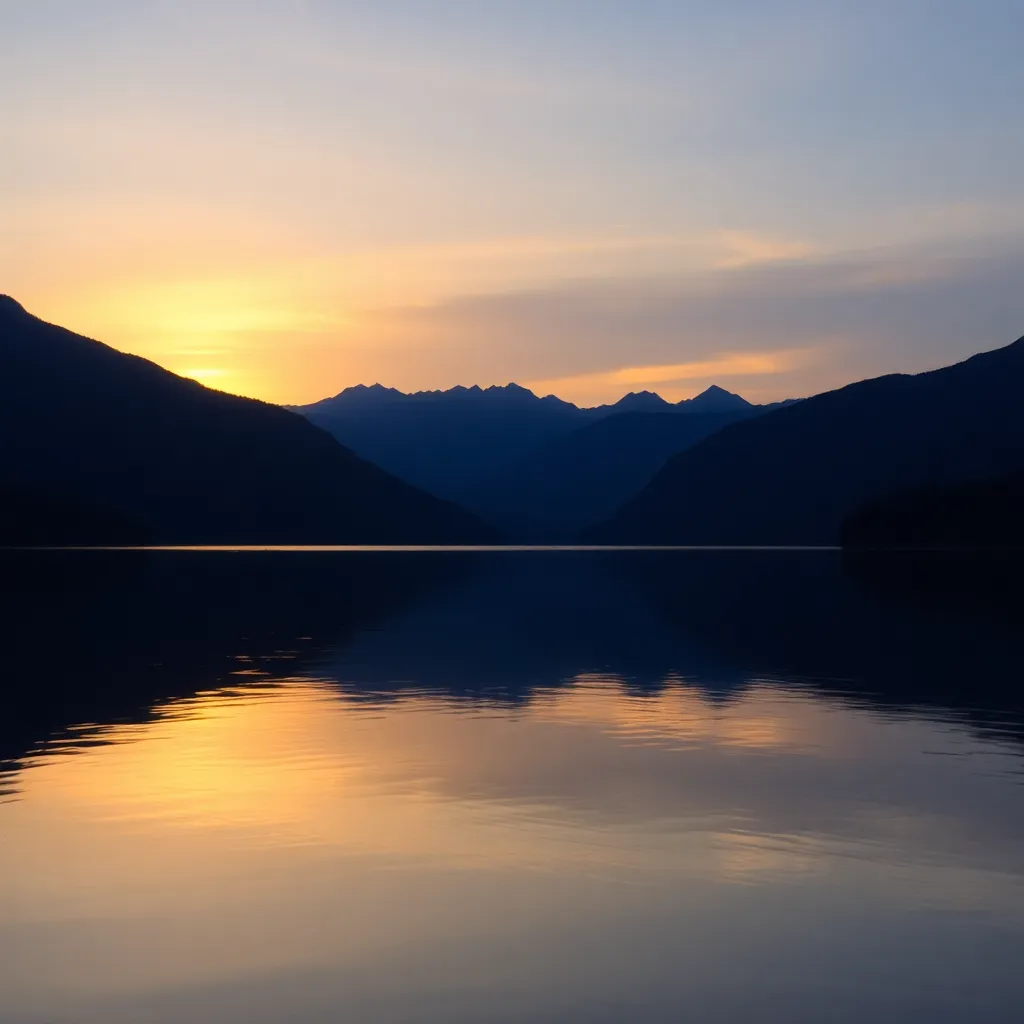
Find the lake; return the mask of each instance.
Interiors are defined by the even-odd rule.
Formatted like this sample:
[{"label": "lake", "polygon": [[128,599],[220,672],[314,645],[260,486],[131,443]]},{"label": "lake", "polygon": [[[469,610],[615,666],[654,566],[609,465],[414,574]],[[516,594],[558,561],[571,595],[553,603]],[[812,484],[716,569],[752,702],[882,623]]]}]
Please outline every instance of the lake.
[{"label": "lake", "polygon": [[865,1022],[1007,1022],[1024,1020],[1024,622],[1012,575],[999,591],[954,585],[916,564],[885,573],[825,551],[276,552],[14,552],[0,555],[3,669],[0,722],[0,1023],[11,1024],[277,1024],[281,1022]]}]

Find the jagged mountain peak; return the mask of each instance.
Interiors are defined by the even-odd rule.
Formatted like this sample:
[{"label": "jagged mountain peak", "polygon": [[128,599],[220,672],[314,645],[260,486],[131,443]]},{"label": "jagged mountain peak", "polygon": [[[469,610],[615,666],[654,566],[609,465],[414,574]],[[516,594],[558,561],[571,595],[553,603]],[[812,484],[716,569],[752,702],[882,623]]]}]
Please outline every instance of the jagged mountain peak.
[{"label": "jagged mountain peak", "polygon": [[[579,407],[552,394],[540,396],[530,389],[515,382],[484,386],[478,385],[455,385],[449,388],[406,392],[379,384],[350,386],[334,396],[298,409],[327,411],[342,413],[349,408],[371,408],[378,404],[390,407],[394,403],[431,403],[468,402],[484,406],[559,407],[571,411]],[[581,413],[643,412],[694,411],[713,413],[746,409],[752,405],[741,397],[717,385],[712,385],[695,397],[673,404],[654,391],[646,390],[630,392],[615,402],[591,408],[579,409]]]},{"label": "jagged mountain peak", "polygon": [[396,403],[417,404],[471,403],[475,405],[526,406],[559,404],[571,408],[575,408],[554,396],[540,397],[524,386],[511,382],[503,385],[456,385],[452,388],[406,392],[377,383],[370,385],[354,385],[333,396],[297,409],[343,412],[347,409],[364,409],[379,406],[389,407]]},{"label": "jagged mountain peak", "polygon": [[713,384],[693,398],[679,402],[678,406],[693,410],[712,412],[732,411],[742,409],[749,408],[751,404],[739,395]]},{"label": "jagged mountain peak", "polygon": [[667,411],[671,405],[657,393],[647,390],[636,392],[630,392],[614,404],[614,408],[619,411]]}]

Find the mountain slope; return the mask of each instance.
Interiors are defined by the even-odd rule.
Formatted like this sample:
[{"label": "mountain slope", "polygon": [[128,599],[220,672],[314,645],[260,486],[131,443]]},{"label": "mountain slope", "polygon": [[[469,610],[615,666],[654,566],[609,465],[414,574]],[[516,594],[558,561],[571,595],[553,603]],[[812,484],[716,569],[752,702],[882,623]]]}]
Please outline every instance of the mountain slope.
[{"label": "mountain slope", "polygon": [[891,491],[998,476],[1024,468],[1024,347],[1023,339],[1005,348],[981,354],[953,366],[915,376],[893,375],[857,383],[731,426],[671,460],[648,486],[610,521],[587,535],[596,542],[730,544],[836,544],[843,520],[865,504]]},{"label": "mountain slope", "polygon": [[[333,397],[295,410],[332,434],[339,442],[403,479],[438,496],[480,509],[482,501],[494,506],[488,495],[501,493],[521,502],[501,480],[506,472],[517,479],[524,479],[523,463],[562,436],[593,423],[628,412],[663,413],[670,415],[736,414],[753,408],[743,398],[713,386],[697,397],[673,405],[651,392],[630,393],[615,404],[583,409],[550,395],[542,398],[515,384],[485,388],[473,387],[407,394],[379,385],[351,387]],[[679,446],[665,452],[646,473],[647,478]],[[614,492],[618,504],[631,493],[620,488]],[[610,512],[616,505],[601,504]]]},{"label": "mountain slope", "polygon": [[864,547],[1006,549],[1024,549],[1024,470],[998,479],[973,481],[952,486],[931,486],[887,495],[855,513],[844,522],[841,534],[842,545],[851,548]]},{"label": "mountain slope", "polygon": [[351,387],[333,398],[295,409],[344,445],[410,483],[448,500],[462,501],[477,480],[492,475],[545,439],[573,428],[579,421],[580,409],[551,396],[540,399],[527,389],[512,385],[484,389],[458,387],[447,391],[406,394],[376,385]]},{"label": "mountain slope", "polygon": [[519,541],[575,542],[582,530],[606,519],[627,500],[637,494],[670,457],[745,416],[756,414],[756,408],[748,406],[748,412],[681,415],[677,412],[620,412],[547,440],[467,499],[468,507]]},{"label": "mountain slope", "polygon": [[[91,543],[89,523],[101,523],[100,536],[107,542],[117,523],[127,523],[126,539],[168,543],[418,543],[480,541],[490,532],[467,511],[432,498],[361,459],[301,417],[276,406],[216,392],[145,361],[34,318],[12,299],[0,296],[0,487],[38,518],[53,518],[61,541],[73,540],[74,524],[61,523],[61,510],[83,509],[78,540]],[[18,516],[13,516],[6,542],[17,542]]]},{"label": "mountain slope", "polygon": [[614,415],[629,412],[645,412],[652,413],[677,411],[677,408],[656,393],[644,390],[640,392],[630,392],[614,403],[585,410],[581,409],[581,413],[590,418],[595,418]]},{"label": "mountain slope", "polygon": [[677,406],[678,410],[690,413],[713,414],[736,413],[750,410],[754,407],[739,395],[730,392],[716,385],[712,385],[692,399],[680,401]]}]

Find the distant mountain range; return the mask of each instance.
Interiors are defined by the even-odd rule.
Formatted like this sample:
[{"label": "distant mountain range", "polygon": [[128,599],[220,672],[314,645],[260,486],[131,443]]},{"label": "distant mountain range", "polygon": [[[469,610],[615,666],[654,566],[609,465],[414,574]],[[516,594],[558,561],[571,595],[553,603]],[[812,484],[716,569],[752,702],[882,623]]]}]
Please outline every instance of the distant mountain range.
[{"label": "distant mountain range", "polygon": [[[1008,475],[1024,469],[1024,343],[1024,338],[1004,348],[980,354],[953,366],[915,376],[891,375],[857,383],[728,427],[670,459],[643,490],[605,524],[588,532],[587,539],[598,543],[765,544],[833,544],[839,541],[843,524],[869,504],[895,492],[924,488],[943,488]],[[902,532],[906,542],[914,543],[913,528]]]},{"label": "distant mountain range", "polygon": [[541,397],[518,385],[475,387],[407,394],[378,385],[350,387],[334,397],[296,409],[360,455],[437,496],[458,502],[500,528],[507,538],[519,541],[574,541],[584,528],[609,516],[648,481],[667,458],[731,422],[766,411],[715,385],[696,397],[674,404],[649,391],[630,393],[615,404],[583,409],[553,396]]},{"label": "distant mountain range", "polygon": [[611,517],[624,502],[639,492],[670,457],[730,424],[758,414],[757,407],[747,406],[743,411],[681,415],[676,412],[625,412],[609,415],[542,442],[498,475],[482,480],[475,492],[467,496],[467,505],[506,534],[521,540],[541,542],[576,542],[582,530]]},{"label": "distant mountain range", "polygon": [[425,493],[356,456],[305,419],[279,407],[210,390],[143,360],[36,319],[10,297],[0,297],[0,530],[0,543],[375,543],[476,542],[493,538],[493,532],[470,513]]},{"label": "distant mountain range", "polygon": [[672,404],[656,393],[648,391],[634,392],[628,394],[614,404],[581,410],[596,417],[628,412],[708,414],[723,414],[740,412],[751,408],[751,402],[714,384],[696,396]]},{"label": "distant mountain range", "polygon": [[450,390],[407,394],[380,385],[350,387],[335,397],[295,410],[336,438],[340,443],[397,476],[443,499],[464,503],[479,479],[497,472],[547,438],[569,430],[581,421],[581,410],[554,397],[539,398],[526,389],[510,383],[507,387],[457,387]]},{"label": "distant mountain range", "polygon": [[588,409],[514,385],[406,394],[380,385],[356,387],[296,412],[211,390],[150,363],[36,319],[9,297],[0,301],[0,544],[469,544],[493,542],[726,545],[844,544],[850,547],[1015,547],[1024,505],[1024,340],[927,374],[883,376],[797,402],[757,407],[717,386],[675,405],[650,392],[632,393],[615,404]]}]

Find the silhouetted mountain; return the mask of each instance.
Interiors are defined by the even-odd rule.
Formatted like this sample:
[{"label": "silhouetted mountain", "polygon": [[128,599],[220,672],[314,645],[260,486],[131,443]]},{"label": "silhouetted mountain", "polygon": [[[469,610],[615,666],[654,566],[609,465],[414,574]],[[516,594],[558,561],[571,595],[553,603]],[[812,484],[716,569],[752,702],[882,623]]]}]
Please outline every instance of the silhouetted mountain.
[{"label": "silhouetted mountain", "polygon": [[[697,397],[673,405],[650,391],[631,393],[615,404],[583,409],[552,396],[541,398],[517,384],[483,389],[477,386],[407,394],[377,385],[350,387],[334,397],[296,409],[346,446],[403,479],[434,494],[489,514],[507,498],[520,508],[530,499],[517,495],[516,486],[532,475],[524,464],[535,455],[545,462],[546,446],[562,436],[590,424],[628,412],[679,414],[736,414],[754,408],[741,398],[714,386]],[[634,473],[627,487],[613,484],[600,506],[609,513],[630,495]],[[657,460],[645,457],[643,444],[636,452],[648,476],[679,446],[666,449],[662,442]],[[556,513],[546,528],[583,525],[577,516]],[[533,517],[498,515],[501,522],[514,524],[517,530]],[[612,465],[621,458],[614,449],[608,456]],[[679,429],[685,439],[695,435],[692,429]],[[541,466],[535,475],[540,479],[547,471]],[[666,437],[671,437],[678,428],[668,427]]]},{"label": "silhouetted mountain", "polygon": [[642,488],[670,457],[741,418],[756,414],[756,407],[747,406],[746,410],[728,413],[680,415],[675,412],[626,412],[606,417],[544,442],[466,500],[469,507],[516,540],[536,542],[574,542],[582,529],[603,521]]},{"label": "silhouetted mountain", "polygon": [[738,395],[727,391],[713,384],[703,392],[691,399],[681,401],[676,407],[681,411],[692,413],[710,414],[743,411],[752,408],[751,404]]},{"label": "silhouetted mountain", "polygon": [[379,385],[349,388],[334,397],[296,410],[361,456],[434,495],[454,501],[464,501],[480,479],[495,474],[543,440],[569,430],[580,422],[581,410],[552,396],[541,398],[512,383],[505,387],[457,387],[449,390],[405,394]]},{"label": "silhouetted mountain", "polygon": [[629,412],[670,412],[675,411],[675,407],[656,393],[644,390],[640,392],[631,392],[613,404],[597,407],[596,409],[587,411],[596,414],[612,415]]},{"label": "silhouetted mountain", "polygon": [[301,417],[276,406],[213,391],[152,364],[34,318],[11,298],[1,297],[0,306],[0,428],[5,441],[0,450],[0,481],[8,499],[5,543],[136,541],[141,533],[152,543],[285,543],[456,542],[489,539],[489,530],[465,510],[437,500],[361,459]]},{"label": "silhouetted mountain", "polygon": [[575,406],[552,395],[540,398],[528,389],[513,383],[503,386],[480,387],[476,385],[469,387],[458,385],[449,389],[408,393],[376,383],[372,385],[354,385],[334,396],[306,406],[289,407],[308,416],[346,414],[360,410],[371,410],[375,411],[400,407],[423,409],[439,408],[488,409],[561,409],[568,412],[579,411]]},{"label": "silhouetted mountain", "polygon": [[743,411],[754,407],[745,399],[716,385],[712,385],[704,391],[690,399],[685,399],[673,404],[652,391],[631,392],[615,403],[581,410],[590,419],[626,412],[663,412],[693,414],[714,414]]},{"label": "silhouetted mountain", "polygon": [[1012,549],[1024,547],[1024,471],[994,480],[973,481],[955,486],[931,486],[889,495],[872,503],[846,520],[840,533],[844,547]]},{"label": "silhouetted mountain", "polygon": [[869,502],[899,489],[952,484],[1024,470],[1024,343],[1023,339],[1007,347],[984,353],[950,367],[913,376],[892,375],[854,384],[731,426],[671,459],[650,484],[609,522],[588,534],[596,542],[730,544],[837,544],[842,521]]}]

